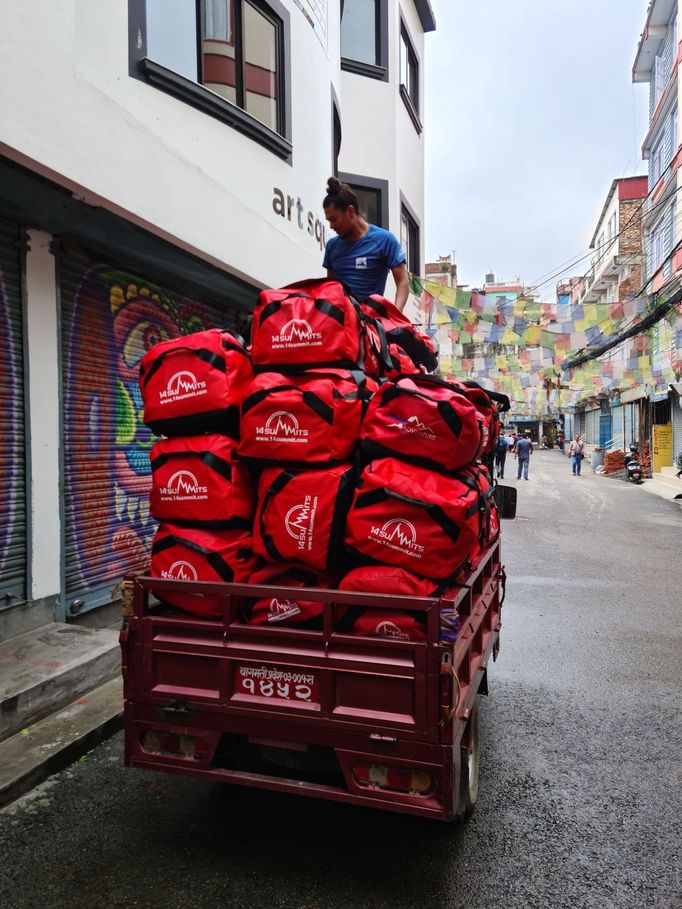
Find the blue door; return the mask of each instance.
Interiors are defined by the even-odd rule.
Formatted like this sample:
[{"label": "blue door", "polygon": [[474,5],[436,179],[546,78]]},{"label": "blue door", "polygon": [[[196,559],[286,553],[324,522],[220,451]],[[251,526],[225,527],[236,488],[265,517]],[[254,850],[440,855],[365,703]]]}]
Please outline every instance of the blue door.
[{"label": "blue door", "polygon": [[601,413],[599,416],[599,447],[606,448],[608,443],[612,441],[612,414],[610,410],[606,413]]}]

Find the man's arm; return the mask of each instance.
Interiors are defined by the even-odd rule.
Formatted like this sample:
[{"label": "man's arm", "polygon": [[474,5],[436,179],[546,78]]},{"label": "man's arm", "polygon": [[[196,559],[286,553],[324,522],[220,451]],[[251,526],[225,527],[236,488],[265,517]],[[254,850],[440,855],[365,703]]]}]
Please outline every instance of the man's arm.
[{"label": "man's arm", "polygon": [[327,268],[327,278],[331,280],[334,280],[334,276],[333,271],[331,268]]},{"label": "man's arm", "polygon": [[396,285],[395,306],[402,312],[406,304],[409,293],[409,282],[408,273],[405,264],[403,262],[390,270]]}]

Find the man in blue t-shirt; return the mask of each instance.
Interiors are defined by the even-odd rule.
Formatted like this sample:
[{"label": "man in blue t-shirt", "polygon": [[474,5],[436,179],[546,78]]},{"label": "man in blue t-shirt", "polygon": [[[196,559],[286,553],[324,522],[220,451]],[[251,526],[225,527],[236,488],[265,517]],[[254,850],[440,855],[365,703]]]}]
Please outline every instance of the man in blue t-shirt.
[{"label": "man in blue t-shirt", "polygon": [[392,274],[396,285],[395,305],[402,311],[408,298],[409,282],[406,266],[406,257],[397,238],[390,232],[369,223],[360,214],[359,203],[356,195],[351,188],[334,177],[328,179],[327,194],[323,203],[325,214],[330,226],[338,235],[327,242],[323,264],[328,276],[343,283],[356,298],[365,299],[372,294],[383,295],[389,270]]}]

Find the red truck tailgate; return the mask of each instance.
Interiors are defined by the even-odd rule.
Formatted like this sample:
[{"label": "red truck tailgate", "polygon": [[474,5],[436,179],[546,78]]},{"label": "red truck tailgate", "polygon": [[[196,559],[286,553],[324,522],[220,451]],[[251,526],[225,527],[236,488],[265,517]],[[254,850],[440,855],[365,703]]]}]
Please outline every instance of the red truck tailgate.
[{"label": "red truck tailgate", "polygon": [[[317,632],[281,627],[277,629],[247,626],[235,621],[218,622],[160,615],[146,615],[134,619],[133,638],[137,652],[131,661],[134,677],[128,677],[126,687],[137,703],[168,705],[172,701],[201,705],[204,710],[230,714],[292,719],[322,725],[333,723],[335,729],[378,727],[399,731],[401,735],[435,739],[439,725],[438,685],[427,683],[427,677],[439,675],[441,652],[436,643],[408,642],[357,637],[328,631]],[[438,601],[431,600],[427,608],[438,611]],[[413,608],[415,600],[402,597]],[[319,593],[329,598],[329,590]]]}]

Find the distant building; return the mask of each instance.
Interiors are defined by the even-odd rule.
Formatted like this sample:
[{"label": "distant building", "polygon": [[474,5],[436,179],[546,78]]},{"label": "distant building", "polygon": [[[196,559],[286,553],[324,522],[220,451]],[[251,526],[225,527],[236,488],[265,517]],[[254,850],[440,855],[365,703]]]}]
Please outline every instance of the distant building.
[{"label": "distant building", "polygon": [[[682,151],[679,144],[678,113],[681,74],[678,20],[678,0],[650,0],[645,25],[638,45],[632,72],[633,82],[649,84],[649,127],[642,146],[643,159],[648,160],[648,196],[643,211],[644,248],[646,255],[644,275],[644,293],[655,294],[663,302],[682,288],[682,252],[678,197],[682,184],[680,170]],[[654,450],[654,469],[672,466],[674,456],[682,450],[682,393],[680,353],[673,360],[672,353],[681,349],[682,339],[672,337],[669,326],[663,320],[652,332],[653,368],[672,365],[677,379],[672,388],[666,381],[627,391],[620,399],[637,405],[634,409],[641,422],[639,432],[634,434],[640,441],[651,440]],[[659,441],[665,437],[665,446]]]},{"label": "distant building", "polygon": [[457,266],[451,254],[444,256],[439,256],[436,262],[430,262],[425,264],[425,279],[444,286],[457,288]]}]

